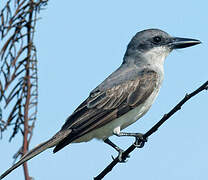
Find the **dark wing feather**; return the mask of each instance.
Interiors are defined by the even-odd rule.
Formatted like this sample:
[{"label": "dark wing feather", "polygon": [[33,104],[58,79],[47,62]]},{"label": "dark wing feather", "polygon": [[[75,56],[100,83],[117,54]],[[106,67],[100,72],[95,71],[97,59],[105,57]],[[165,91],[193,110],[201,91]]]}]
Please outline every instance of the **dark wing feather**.
[{"label": "dark wing feather", "polygon": [[133,108],[144,102],[150,96],[157,84],[158,77],[156,72],[148,69],[144,69],[138,76],[138,77],[133,80],[129,80],[122,83],[114,86],[106,90],[97,90],[90,94],[90,95],[74,112],[67,120],[62,127],[60,131],[67,129],[72,129],[72,133],[64,139],[55,147],[54,152],[58,151],[76,139],[93,130],[94,129],[101,127],[111,121],[121,116],[126,113]]}]

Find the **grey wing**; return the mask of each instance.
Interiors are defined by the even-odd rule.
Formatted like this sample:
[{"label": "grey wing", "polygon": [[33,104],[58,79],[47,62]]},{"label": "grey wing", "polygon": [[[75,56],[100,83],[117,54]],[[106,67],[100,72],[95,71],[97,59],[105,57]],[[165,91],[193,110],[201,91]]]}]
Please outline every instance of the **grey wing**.
[{"label": "grey wing", "polygon": [[144,69],[144,71],[139,73],[138,77],[133,80],[129,80],[117,85],[103,91],[98,89],[92,93],[90,95],[74,112],[67,120],[62,127],[60,131],[63,131],[67,129],[71,129],[73,131],[65,138],[55,147],[54,152],[58,151],[76,139],[95,129],[99,128],[103,126],[113,120],[121,116],[126,113],[133,108],[144,102],[150,96],[157,84],[158,77],[156,72],[148,69]]}]

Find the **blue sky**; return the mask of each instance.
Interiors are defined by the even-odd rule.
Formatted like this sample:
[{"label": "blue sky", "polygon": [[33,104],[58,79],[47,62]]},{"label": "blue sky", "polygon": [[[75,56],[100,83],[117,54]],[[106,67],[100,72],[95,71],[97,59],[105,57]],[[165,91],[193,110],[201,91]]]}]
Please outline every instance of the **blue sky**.
[{"label": "blue sky", "polygon": [[[200,45],[172,52],[165,61],[165,78],[159,96],[150,110],[144,117],[129,127],[124,131],[133,132],[145,132],[178,102],[184,97],[185,93],[191,92],[208,79],[208,60],[207,53],[208,49],[207,22],[208,15],[207,10],[208,5],[207,1],[182,0],[168,1],[163,0],[151,1],[112,1],[108,0],[100,2],[95,0],[87,1],[76,0],[78,1],[49,1],[47,8],[39,14],[42,18],[37,25],[35,40],[38,51],[39,67],[39,107],[38,118],[30,148],[49,138],[59,130],[65,120],[82,101],[88,96],[89,92],[101,82],[120,65],[127,45],[136,32],[149,28],[159,28],[174,36],[195,38],[204,42]],[[134,179],[163,180],[187,179],[194,180],[207,179],[208,145],[207,140],[208,134],[207,129],[208,125],[207,116],[208,92],[203,92],[191,100],[153,135],[149,139],[144,148],[133,152],[127,163],[116,166],[111,173],[106,176],[105,180],[119,179],[121,180],[129,178]],[[100,141],[94,140],[87,143],[69,145],[61,151],[55,154],[49,149],[28,162],[31,177],[36,180],[49,179],[91,179],[111,162],[111,155],[118,155],[113,149]],[[7,142],[10,136],[7,131],[0,142],[1,151],[0,158],[0,172],[6,170],[13,162],[12,156],[17,150],[22,142],[21,135],[17,136],[11,143]],[[125,149],[132,143],[135,139],[111,137],[111,139]],[[8,180],[23,179],[22,166],[5,178]]]}]

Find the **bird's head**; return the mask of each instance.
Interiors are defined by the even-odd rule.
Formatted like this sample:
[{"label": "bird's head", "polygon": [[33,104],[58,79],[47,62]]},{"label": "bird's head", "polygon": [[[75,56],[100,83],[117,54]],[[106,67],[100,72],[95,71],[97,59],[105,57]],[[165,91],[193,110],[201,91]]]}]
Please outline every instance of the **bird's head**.
[{"label": "bird's head", "polygon": [[173,49],[177,49],[184,48],[202,43],[199,40],[187,38],[172,37],[167,33],[161,30],[157,29],[148,29],[139,32],[134,36],[128,45],[127,50],[125,54],[124,60],[131,62],[133,59],[138,61],[143,60],[148,61],[148,63],[154,62],[163,64],[164,60],[166,57]]}]

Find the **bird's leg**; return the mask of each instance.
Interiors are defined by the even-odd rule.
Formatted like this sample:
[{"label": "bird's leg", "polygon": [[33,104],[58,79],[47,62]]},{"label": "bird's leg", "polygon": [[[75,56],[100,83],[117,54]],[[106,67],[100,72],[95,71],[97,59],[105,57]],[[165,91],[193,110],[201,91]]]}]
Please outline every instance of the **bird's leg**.
[{"label": "bird's leg", "polygon": [[[123,150],[111,141],[107,138],[107,139],[104,140],[104,142],[112,147],[117,151],[118,151],[118,158],[120,162],[126,162],[125,159],[122,158],[122,156]],[[113,156],[112,158],[114,159]]]},{"label": "bird's leg", "polygon": [[120,128],[116,128],[113,133],[115,135],[119,137],[124,136],[132,136],[136,138],[135,143],[134,143],[136,147],[141,148],[144,146],[145,142],[147,142],[147,141],[146,137],[145,139],[142,133],[134,133],[120,132]]},{"label": "bird's leg", "polygon": [[115,150],[119,152],[123,151],[123,150],[111,141],[107,138],[107,139],[104,140],[104,142],[114,148]]}]

